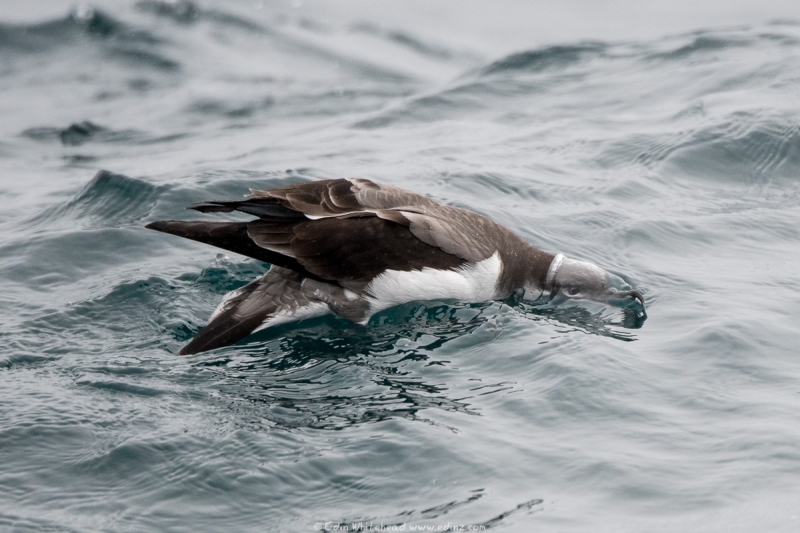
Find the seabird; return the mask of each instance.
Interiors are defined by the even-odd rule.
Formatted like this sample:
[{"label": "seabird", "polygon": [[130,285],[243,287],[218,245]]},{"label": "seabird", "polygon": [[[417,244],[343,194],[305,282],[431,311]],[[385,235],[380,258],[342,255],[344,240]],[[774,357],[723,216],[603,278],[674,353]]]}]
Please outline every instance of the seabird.
[{"label": "seabird", "polygon": [[255,332],[279,324],[331,313],[363,325],[377,312],[406,302],[442,299],[476,302],[514,298],[543,302],[557,298],[585,298],[644,313],[644,297],[618,277],[593,264],[541,251],[493,220],[471,211],[448,205],[410,191],[364,179],[335,179],[306,182],[267,190],[253,190],[245,200],[201,202],[187,208],[206,213],[238,211],[257,217],[249,222],[155,221],[145,227],[201,242],[272,264],[267,274],[226,295],[205,326],[180,352],[183,356],[230,345]]}]

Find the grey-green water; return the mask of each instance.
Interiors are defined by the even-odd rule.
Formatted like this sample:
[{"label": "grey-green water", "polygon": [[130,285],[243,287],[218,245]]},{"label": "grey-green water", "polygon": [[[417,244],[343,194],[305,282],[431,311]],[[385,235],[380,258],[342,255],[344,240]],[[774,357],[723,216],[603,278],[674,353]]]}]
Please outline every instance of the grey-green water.
[{"label": "grey-green water", "polygon": [[[789,3],[704,5],[608,3],[538,4],[421,3],[131,2],[109,1],[71,8],[69,4],[8,2],[0,12],[0,531],[305,531],[360,526],[366,529],[466,526],[511,531],[795,531],[800,529],[800,138],[800,16]],[[649,318],[640,329],[626,328],[619,311],[585,303],[553,308],[431,302],[411,304],[376,316],[368,329],[329,317],[268,330],[235,346],[188,358],[176,355],[226,293],[267,270],[261,263],[142,228],[151,220],[192,216],[184,206],[305,179],[359,176],[398,185],[492,216],[542,249],[586,259],[624,276],[647,294]]]}]

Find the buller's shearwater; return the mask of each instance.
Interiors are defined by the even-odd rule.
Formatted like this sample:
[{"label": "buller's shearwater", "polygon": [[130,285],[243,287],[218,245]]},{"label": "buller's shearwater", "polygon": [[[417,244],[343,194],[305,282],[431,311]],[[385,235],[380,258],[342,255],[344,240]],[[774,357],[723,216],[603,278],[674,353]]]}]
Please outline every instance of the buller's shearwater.
[{"label": "buller's shearwater", "polygon": [[148,228],[195,240],[272,264],[268,272],[251,283],[226,295],[203,329],[179,353],[185,356],[235,343],[254,332],[283,323],[332,313],[363,325],[378,311],[411,301],[449,299],[470,302],[502,300],[515,296],[528,301],[549,301],[556,297],[588,299],[644,312],[644,297],[618,277],[591,263],[551,254],[537,249],[489,218],[409,191],[363,179],[337,179],[301,183],[268,190],[251,190],[252,196],[236,201],[209,201],[188,206],[203,213],[238,211],[258,217],[248,222],[158,221],[148,224]]}]

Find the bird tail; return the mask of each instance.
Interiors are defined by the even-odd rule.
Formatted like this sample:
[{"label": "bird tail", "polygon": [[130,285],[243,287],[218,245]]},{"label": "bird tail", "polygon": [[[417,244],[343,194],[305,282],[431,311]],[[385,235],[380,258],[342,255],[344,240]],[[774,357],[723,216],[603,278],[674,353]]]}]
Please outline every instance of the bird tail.
[{"label": "bird tail", "polygon": [[147,224],[145,228],[171,234],[207,244],[262,261],[301,272],[309,276],[295,258],[262,247],[255,243],[248,232],[249,222],[219,222],[163,220]]}]

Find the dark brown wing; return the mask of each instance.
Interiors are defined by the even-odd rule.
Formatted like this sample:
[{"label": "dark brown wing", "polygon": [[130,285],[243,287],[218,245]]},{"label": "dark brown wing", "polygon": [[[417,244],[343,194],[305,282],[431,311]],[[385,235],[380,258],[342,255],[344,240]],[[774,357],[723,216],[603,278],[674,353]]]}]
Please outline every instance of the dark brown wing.
[{"label": "dark brown wing", "polygon": [[266,220],[259,220],[248,223],[248,233],[257,245],[289,254],[308,272],[325,280],[352,282],[368,282],[385,270],[420,270],[425,267],[441,269],[454,269],[464,264],[465,260],[421,241],[410,232],[408,227],[369,214],[362,216],[310,220],[293,224],[276,224]]},{"label": "dark brown wing", "polygon": [[230,235],[220,238],[202,233],[208,227],[219,235],[222,227],[203,222],[155,222],[148,227],[194,239],[286,267],[318,279],[351,282],[368,282],[386,269],[406,271],[425,268],[454,269],[468,262],[477,262],[488,258],[499,249],[514,249],[509,242],[520,239],[495,222],[476,213],[438,203],[434,200],[409,191],[360,179],[307,182],[264,191],[252,191],[254,196],[245,200],[204,202],[189,207],[202,212],[229,212],[235,210],[254,215],[260,219],[246,223],[227,223]]},{"label": "dark brown wing", "polygon": [[145,227],[208,244],[289,269],[311,278],[320,280],[367,283],[386,269],[407,271],[427,268],[452,269],[461,266],[466,261],[420,240],[410,232],[408,227],[368,214],[359,217],[287,220],[283,219],[256,220],[249,222],[165,221],[153,222]]},{"label": "dark brown wing", "polygon": [[[498,248],[498,240],[519,239],[497,223],[476,213],[455,207],[444,205],[430,198],[392,186],[377,184],[369,180],[359,179],[340,179],[308,182],[264,191],[253,190],[253,203],[259,203],[259,207],[246,206],[237,209],[253,213],[268,203],[276,201],[275,206],[299,213],[315,219],[349,217],[355,215],[369,215],[405,226],[416,238],[429,245],[468,261],[476,262],[490,257]],[[270,216],[260,216],[266,220]]]},{"label": "dark brown wing", "polygon": [[255,198],[269,198],[277,200],[285,207],[315,217],[340,216],[344,214],[358,212],[374,212],[382,210],[416,209],[435,208],[442,205],[432,199],[410,191],[387,185],[377,184],[368,179],[346,179],[324,180],[301,183],[270,190],[250,190]]},{"label": "dark brown wing", "polygon": [[303,276],[290,270],[274,266],[263,276],[234,292],[225,300],[211,317],[208,324],[180,351],[180,355],[190,355],[233,344],[249,335],[271,317],[281,312],[295,312],[311,303],[303,292],[301,286]]}]

